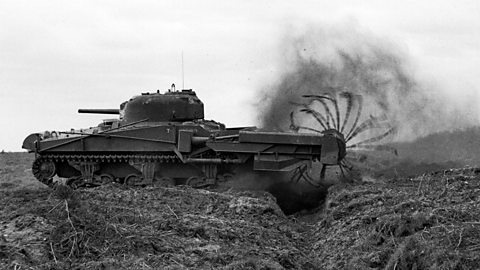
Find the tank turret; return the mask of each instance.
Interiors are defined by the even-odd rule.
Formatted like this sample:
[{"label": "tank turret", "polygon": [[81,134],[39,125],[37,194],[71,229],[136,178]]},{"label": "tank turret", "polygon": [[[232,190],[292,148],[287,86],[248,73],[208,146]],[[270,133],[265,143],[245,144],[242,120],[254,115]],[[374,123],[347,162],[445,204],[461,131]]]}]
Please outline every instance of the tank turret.
[{"label": "tank turret", "polygon": [[141,95],[131,98],[128,102],[124,103],[124,108],[120,110],[124,110],[123,121],[129,123],[149,119],[146,121],[157,122],[180,121],[190,121],[204,118],[204,109],[203,104],[197,96],[195,92],[191,90],[183,90],[181,91],[171,91],[164,94],[156,93],[144,93]]},{"label": "tank turret", "polygon": [[182,90],[180,91],[169,91],[163,94],[158,92],[154,93],[142,93],[141,95],[135,96],[120,105],[120,109],[78,109],[79,113],[114,114],[120,114],[120,118],[124,124],[132,123],[140,121],[151,122],[179,122],[197,120],[204,118],[204,107],[202,101],[197,97],[195,92],[191,90]]}]

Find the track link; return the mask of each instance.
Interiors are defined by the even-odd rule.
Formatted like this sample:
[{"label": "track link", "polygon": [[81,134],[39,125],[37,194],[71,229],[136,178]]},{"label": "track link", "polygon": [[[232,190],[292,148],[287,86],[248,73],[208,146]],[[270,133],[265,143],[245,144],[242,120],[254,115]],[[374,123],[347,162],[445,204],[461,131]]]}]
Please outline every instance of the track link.
[{"label": "track link", "polygon": [[[176,155],[142,154],[144,155],[121,154],[102,155],[98,154],[82,155],[84,154],[47,154],[37,157],[32,166],[32,171],[36,179],[42,183],[51,187],[55,185],[53,178],[55,174],[55,162],[82,163],[97,163],[101,164],[110,163],[153,163],[151,162],[160,163],[180,163],[181,161]],[[67,181],[67,184],[76,182],[74,181]]]},{"label": "track link", "polygon": [[170,163],[174,163],[181,162],[179,158],[175,155],[123,155],[119,154],[109,155],[70,155],[50,154],[40,156],[41,159],[46,161],[63,162],[100,162],[104,163],[117,162],[128,162],[132,161],[139,162],[149,162]]}]

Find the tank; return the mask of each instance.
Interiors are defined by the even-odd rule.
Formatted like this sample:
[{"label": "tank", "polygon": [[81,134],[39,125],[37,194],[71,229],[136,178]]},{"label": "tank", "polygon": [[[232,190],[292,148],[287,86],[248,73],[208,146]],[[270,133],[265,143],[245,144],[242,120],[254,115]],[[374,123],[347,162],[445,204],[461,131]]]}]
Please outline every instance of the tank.
[{"label": "tank", "polygon": [[193,90],[175,91],[173,87],[165,93],[143,93],[120,104],[119,109],[79,109],[78,113],[111,114],[119,115],[114,119],[107,119],[94,127],[65,131],[46,131],[29,135],[24,141],[22,147],[35,154],[36,158],[32,166],[32,172],[37,179],[47,185],[52,185],[54,176],[66,179],[66,183],[74,188],[103,185],[113,182],[117,182],[130,186],[143,186],[148,185],[171,186],[181,184],[197,188],[213,186],[242,172],[259,172],[269,174],[280,172],[304,172],[316,162],[323,166],[338,165],[345,156],[345,139],[337,130],[328,130],[319,134],[271,131],[250,127],[227,128],[224,124],[211,120],[204,119],[204,105]]}]

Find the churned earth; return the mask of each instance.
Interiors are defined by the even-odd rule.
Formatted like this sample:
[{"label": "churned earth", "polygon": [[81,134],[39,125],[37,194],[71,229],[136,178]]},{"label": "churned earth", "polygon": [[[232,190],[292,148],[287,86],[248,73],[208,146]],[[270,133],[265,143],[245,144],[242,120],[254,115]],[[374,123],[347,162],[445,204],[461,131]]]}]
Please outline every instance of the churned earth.
[{"label": "churned earth", "polygon": [[62,186],[53,191],[37,182],[29,171],[33,156],[25,153],[5,153],[0,155],[0,269],[267,269],[478,269],[480,265],[480,170],[469,168],[446,170],[411,177],[371,178],[367,181],[335,185],[330,188],[327,202],[315,210],[286,216],[270,193],[259,191],[225,191],[199,190],[181,186],[173,188],[150,187],[146,188],[128,188],[114,184],[103,187],[73,191]]}]

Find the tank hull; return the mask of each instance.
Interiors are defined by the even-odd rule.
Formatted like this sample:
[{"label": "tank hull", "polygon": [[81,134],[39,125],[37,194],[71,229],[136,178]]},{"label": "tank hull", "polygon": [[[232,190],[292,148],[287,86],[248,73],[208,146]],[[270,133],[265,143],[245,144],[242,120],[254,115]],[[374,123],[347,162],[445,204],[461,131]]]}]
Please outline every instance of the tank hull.
[{"label": "tank hull", "polygon": [[[65,132],[55,132],[35,133],[28,136],[23,143],[23,148],[35,153],[37,158],[33,165],[32,170],[36,178],[46,184],[51,184],[54,176],[67,178],[69,184],[77,186],[95,186],[115,181],[129,185],[148,185],[153,184],[166,185],[185,184],[197,187],[212,185],[238,171],[252,171],[275,172],[291,171],[300,167],[311,166],[312,162],[317,162],[327,165],[337,165],[345,155],[345,143],[341,134],[306,134],[302,133],[262,131],[253,127],[228,129],[221,123],[197,118],[198,114],[203,117],[203,104],[188,91],[188,100],[196,105],[194,112],[187,111],[185,104],[181,103],[182,115],[189,121],[152,121],[147,118],[142,120],[134,119],[128,113],[136,109],[134,116],[138,118],[140,102],[123,103],[120,108],[130,108],[124,118],[106,121],[95,127]],[[141,95],[141,100],[147,100],[151,111],[152,99],[169,97],[167,101],[177,98],[171,93],[165,96],[158,94],[150,96]],[[181,115],[173,108],[161,109],[171,111],[177,118]],[[184,94],[179,94],[179,102],[185,100]],[[139,118],[150,116],[149,112]],[[103,110],[110,114],[113,110]],[[158,104],[165,105],[164,100]]]}]

